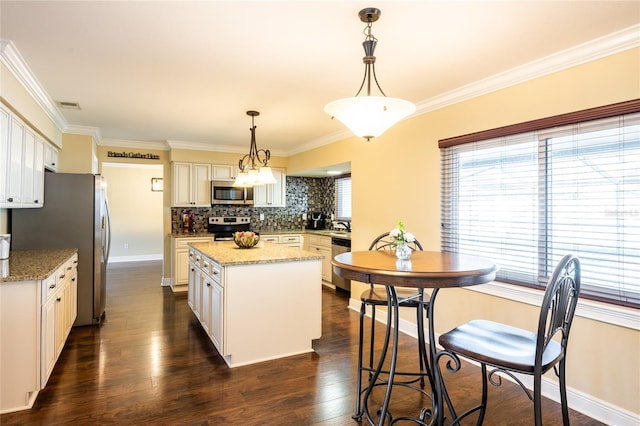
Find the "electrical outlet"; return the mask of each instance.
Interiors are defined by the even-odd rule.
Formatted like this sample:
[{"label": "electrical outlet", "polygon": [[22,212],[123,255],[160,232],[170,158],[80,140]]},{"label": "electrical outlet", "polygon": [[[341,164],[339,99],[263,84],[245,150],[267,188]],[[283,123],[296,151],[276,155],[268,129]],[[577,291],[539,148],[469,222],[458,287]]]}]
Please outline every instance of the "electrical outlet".
[{"label": "electrical outlet", "polygon": [[128,249],[129,248],[129,244],[128,243],[124,243],[124,249]]},{"label": "electrical outlet", "polygon": [[260,213],[259,217],[260,215],[260,220],[263,221],[264,219],[264,215],[265,214],[261,213]]},{"label": "electrical outlet", "polygon": [[305,221],[307,220],[307,213],[303,213],[302,216],[302,220]]}]

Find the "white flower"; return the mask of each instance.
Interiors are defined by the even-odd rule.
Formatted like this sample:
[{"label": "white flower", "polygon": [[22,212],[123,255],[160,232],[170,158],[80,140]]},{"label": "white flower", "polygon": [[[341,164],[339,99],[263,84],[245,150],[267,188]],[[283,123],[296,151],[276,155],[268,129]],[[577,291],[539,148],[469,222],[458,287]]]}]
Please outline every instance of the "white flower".
[{"label": "white flower", "polygon": [[389,234],[390,237],[395,238],[399,236],[400,234],[400,230],[397,228],[395,228],[391,230]]},{"label": "white flower", "polygon": [[411,243],[415,241],[415,237],[412,233],[408,232],[405,232],[404,235],[405,240],[407,243]]}]

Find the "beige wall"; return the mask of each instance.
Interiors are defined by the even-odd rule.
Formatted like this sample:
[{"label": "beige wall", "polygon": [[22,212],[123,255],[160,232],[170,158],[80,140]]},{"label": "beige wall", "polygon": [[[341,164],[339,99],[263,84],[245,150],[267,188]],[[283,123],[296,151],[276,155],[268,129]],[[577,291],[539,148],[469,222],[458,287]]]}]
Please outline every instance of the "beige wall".
[{"label": "beige wall", "polygon": [[96,145],[93,136],[64,133],[63,136],[63,148],[59,153],[59,166],[58,171],[62,173],[80,173],[89,174],[97,172],[93,169],[95,149]]},{"label": "beige wall", "polygon": [[[465,134],[568,112],[640,98],[640,49],[634,49],[486,95],[406,120],[392,128],[381,137],[368,143],[354,138],[289,157],[289,173],[345,161],[352,161],[353,220],[352,249],[365,250],[370,242],[378,233],[391,229],[401,217],[409,230],[416,234],[426,249],[439,249],[439,139]],[[568,356],[568,382],[570,387],[636,414],[640,413],[640,332],[583,318],[577,318],[574,325]],[[469,319],[480,317],[535,328],[536,310],[531,306],[467,290],[440,291],[437,307],[437,332],[444,332]],[[362,285],[352,285],[352,297],[358,298]]]},{"label": "beige wall", "polygon": [[106,179],[111,222],[111,241],[110,262],[134,260],[162,259],[164,238],[163,225],[163,192],[151,191],[151,178],[163,178],[163,166],[159,164],[139,164],[102,162],[101,173]]}]

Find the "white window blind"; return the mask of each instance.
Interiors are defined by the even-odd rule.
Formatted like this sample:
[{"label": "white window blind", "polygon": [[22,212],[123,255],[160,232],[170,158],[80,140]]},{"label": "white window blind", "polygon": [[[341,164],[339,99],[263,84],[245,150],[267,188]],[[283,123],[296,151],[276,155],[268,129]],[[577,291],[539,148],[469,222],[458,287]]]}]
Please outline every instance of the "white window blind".
[{"label": "white window blind", "polygon": [[564,254],[572,252],[580,257],[582,265],[582,295],[623,305],[640,307],[640,113],[614,117],[458,145],[441,149],[442,193],[442,250],[473,254],[490,258],[500,264],[498,279],[508,282],[543,287],[554,267]]},{"label": "white window blind", "polygon": [[337,220],[351,220],[351,177],[347,177],[343,178],[339,178],[335,179],[335,195],[336,217]]}]

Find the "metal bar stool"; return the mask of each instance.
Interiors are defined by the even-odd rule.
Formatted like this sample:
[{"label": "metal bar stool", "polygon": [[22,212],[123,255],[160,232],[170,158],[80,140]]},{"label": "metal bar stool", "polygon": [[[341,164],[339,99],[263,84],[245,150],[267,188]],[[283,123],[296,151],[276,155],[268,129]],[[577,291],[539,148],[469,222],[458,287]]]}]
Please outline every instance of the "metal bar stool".
[{"label": "metal bar stool", "polygon": [[[372,285],[360,294],[361,304],[359,322],[359,337],[356,398],[357,397],[355,413],[352,417],[357,420],[361,420],[363,413],[362,398],[363,394],[362,383],[362,376],[366,371],[369,383],[371,381],[374,369],[374,355],[376,310],[377,306],[388,306],[386,289]],[[419,370],[414,372],[400,371],[394,373],[399,376],[414,376],[414,378],[402,381],[394,381],[394,384],[404,385],[408,386],[418,382],[423,390],[425,382],[424,378],[426,375],[433,390],[433,381],[428,364],[428,358],[425,344],[424,327],[424,318],[426,317],[428,302],[424,300],[423,289],[396,288],[397,297],[399,302],[399,307],[406,307],[416,309],[418,340],[418,350]],[[371,325],[370,330],[368,362],[367,366],[363,366],[364,326],[364,318],[369,305],[371,309]],[[393,239],[388,232],[377,236],[370,245],[369,250],[393,250]],[[423,250],[422,246],[417,240],[412,243],[408,244],[412,250]],[[384,345],[387,346],[390,338],[390,330],[387,326]],[[379,378],[380,385],[385,385],[387,381]],[[382,371],[381,374],[388,374],[388,371]]]}]

